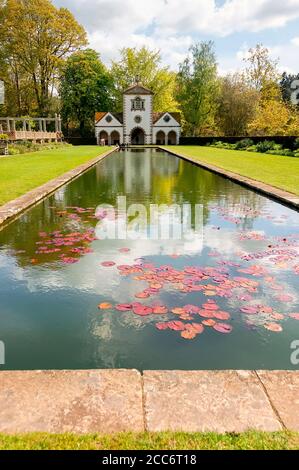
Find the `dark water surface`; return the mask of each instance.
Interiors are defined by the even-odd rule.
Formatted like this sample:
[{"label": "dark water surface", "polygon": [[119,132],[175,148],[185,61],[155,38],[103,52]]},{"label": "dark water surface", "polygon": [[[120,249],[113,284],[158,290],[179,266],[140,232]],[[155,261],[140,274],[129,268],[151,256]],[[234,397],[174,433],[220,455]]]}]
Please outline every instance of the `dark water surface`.
[{"label": "dark water surface", "polygon": [[[239,368],[295,369],[299,366],[291,362],[292,342],[299,339],[299,322],[294,314],[299,312],[299,213],[225,179],[167,154],[152,150],[128,151],[115,153],[35,207],[0,232],[0,340],[5,343],[6,363],[3,369],[73,369],[96,368],[181,369],[216,369]],[[116,204],[118,196],[127,196],[127,204],[142,204],[148,209],[151,204],[191,204],[192,212],[196,203],[202,206],[203,228],[192,226],[193,238],[178,240],[94,240],[94,229],[97,224],[115,223],[100,212],[100,222],[94,216],[98,204]],[[226,325],[229,333],[219,332],[209,325],[193,339],[186,339],[172,329],[158,330],[157,324],[175,321],[200,324],[208,319]],[[190,305],[200,308],[200,313],[183,313],[141,316],[131,311],[117,311],[115,305],[133,302],[149,306],[165,305],[169,310]],[[151,285],[150,298],[139,299],[134,296]],[[113,308],[99,311],[98,303],[112,303]],[[100,264],[107,261],[115,262],[115,266],[105,267]],[[118,265],[138,267],[119,271]],[[145,232],[152,228],[149,220]],[[117,213],[118,220],[123,214]]]}]

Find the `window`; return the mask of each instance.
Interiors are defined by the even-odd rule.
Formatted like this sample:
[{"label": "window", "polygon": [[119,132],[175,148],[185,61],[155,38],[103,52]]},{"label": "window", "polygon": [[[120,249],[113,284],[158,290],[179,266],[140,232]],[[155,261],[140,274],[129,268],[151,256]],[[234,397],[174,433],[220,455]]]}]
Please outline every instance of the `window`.
[{"label": "window", "polygon": [[141,116],[135,116],[135,118],[134,119],[137,124],[141,123],[142,119]]},{"label": "window", "polygon": [[145,105],[144,107],[145,101],[146,100],[139,98],[141,97],[136,97],[135,99],[131,100],[132,105],[131,110],[134,111],[144,111],[145,109]]},{"label": "window", "polygon": [[112,118],[109,114],[106,118],[106,122],[110,123],[112,120]]},{"label": "window", "polygon": [[162,119],[164,119],[164,123],[165,121],[166,123],[170,121],[170,117],[167,115]]}]

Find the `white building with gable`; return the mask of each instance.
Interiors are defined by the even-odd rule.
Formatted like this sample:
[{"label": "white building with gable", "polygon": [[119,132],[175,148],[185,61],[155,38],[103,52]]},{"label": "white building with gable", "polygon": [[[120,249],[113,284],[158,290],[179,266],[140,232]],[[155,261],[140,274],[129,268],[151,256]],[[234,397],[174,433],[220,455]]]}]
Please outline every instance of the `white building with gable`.
[{"label": "white building with gable", "polygon": [[180,120],[180,113],[163,112],[157,113],[153,113],[153,92],[137,83],[123,92],[123,113],[103,112],[96,113],[95,120],[95,132],[98,144],[105,141],[106,145],[126,144],[131,145],[148,145],[152,144],[163,145],[178,145],[181,131]]}]

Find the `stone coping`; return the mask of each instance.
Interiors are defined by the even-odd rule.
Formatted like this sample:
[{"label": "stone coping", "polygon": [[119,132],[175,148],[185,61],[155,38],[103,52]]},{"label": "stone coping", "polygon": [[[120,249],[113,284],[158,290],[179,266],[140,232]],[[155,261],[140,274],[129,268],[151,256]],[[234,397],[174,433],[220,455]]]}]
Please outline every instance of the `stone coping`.
[{"label": "stone coping", "polygon": [[56,178],[49,181],[42,185],[7,203],[0,207],[0,230],[5,222],[9,222],[31,207],[50,195],[64,185],[76,178],[109,155],[117,150],[114,148],[106,152],[67,172]]},{"label": "stone coping", "polygon": [[249,188],[266,195],[298,210],[299,208],[299,197],[295,194],[288,192],[257,180],[249,178],[211,164],[206,163],[194,157],[189,156],[163,147],[159,147],[160,149],[165,151],[168,153],[183,159],[203,168],[211,171],[222,176]]},{"label": "stone coping", "polygon": [[284,429],[299,431],[299,371],[247,371],[235,370],[213,371],[145,371],[108,369],[104,370],[21,371],[0,371],[0,432],[5,433],[46,432],[54,433],[73,432],[81,434],[88,433],[112,433],[124,431],[140,432],[145,431],[225,432],[242,432],[247,430],[276,431]]}]

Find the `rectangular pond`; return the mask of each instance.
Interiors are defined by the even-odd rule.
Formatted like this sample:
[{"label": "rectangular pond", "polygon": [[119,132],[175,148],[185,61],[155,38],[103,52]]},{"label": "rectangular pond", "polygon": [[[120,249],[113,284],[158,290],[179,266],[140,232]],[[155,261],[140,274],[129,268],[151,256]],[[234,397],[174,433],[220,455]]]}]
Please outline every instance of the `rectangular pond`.
[{"label": "rectangular pond", "polygon": [[[0,339],[5,346],[5,364],[1,369],[79,369],[92,368],[187,369],[297,369],[299,343],[299,213],[255,192],[164,152],[151,149],[116,151],[87,172],[34,207],[0,231]],[[158,215],[151,217],[153,205],[161,205]],[[172,225],[170,237],[165,229],[169,220]],[[182,213],[183,229],[179,237],[180,221],[180,208]]]}]

